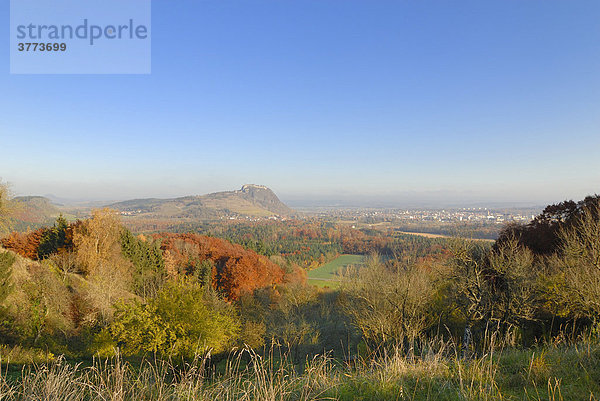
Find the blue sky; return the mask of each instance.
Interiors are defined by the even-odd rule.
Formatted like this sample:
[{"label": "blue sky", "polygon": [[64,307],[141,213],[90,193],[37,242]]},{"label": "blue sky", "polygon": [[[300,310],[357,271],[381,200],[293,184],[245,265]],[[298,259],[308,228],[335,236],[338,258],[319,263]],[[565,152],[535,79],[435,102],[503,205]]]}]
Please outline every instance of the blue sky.
[{"label": "blue sky", "polygon": [[[432,199],[462,201],[517,201],[545,203],[600,192],[600,1],[509,0],[487,1],[269,0],[152,0],[152,75],[9,75],[8,40],[0,41],[5,60],[0,66],[0,177],[21,194],[54,194],[65,197],[114,199],[195,194],[239,188],[244,183],[267,184],[285,199]],[[3,2],[0,11],[4,35],[8,38],[9,2]]]}]

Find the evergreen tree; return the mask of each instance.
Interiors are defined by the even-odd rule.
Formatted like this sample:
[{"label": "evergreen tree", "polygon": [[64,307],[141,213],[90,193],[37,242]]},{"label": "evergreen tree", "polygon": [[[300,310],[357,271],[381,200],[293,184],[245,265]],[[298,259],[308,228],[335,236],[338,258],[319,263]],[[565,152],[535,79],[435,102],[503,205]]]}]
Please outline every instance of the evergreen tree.
[{"label": "evergreen tree", "polygon": [[206,259],[196,264],[196,268],[194,273],[198,280],[201,286],[206,289],[212,289],[212,271],[215,266],[214,262],[209,259]]},{"label": "evergreen tree", "polygon": [[56,222],[52,228],[46,230],[43,235],[38,250],[38,255],[39,259],[43,259],[57,252],[61,249],[66,247],[67,237],[67,231],[69,227],[67,220],[61,215],[57,218]]},{"label": "evergreen tree", "polygon": [[162,253],[157,242],[151,242],[145,241],[136,237],[128,230],[124,229],[121,235],[121,248],[124,256],[131,261],[134,267],[134,289],[136,294],[145,298],[153,297],[161,286],[165,276],[165,265]]}]

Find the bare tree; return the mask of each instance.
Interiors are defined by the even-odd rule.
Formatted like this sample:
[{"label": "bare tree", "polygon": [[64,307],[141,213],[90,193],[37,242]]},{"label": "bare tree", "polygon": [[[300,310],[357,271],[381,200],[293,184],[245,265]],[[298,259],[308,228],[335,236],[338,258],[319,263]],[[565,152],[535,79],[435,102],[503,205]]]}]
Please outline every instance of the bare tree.
[{"label": "bare tree", "polygon": [[513,327],[521,327],[527,322],[534,320],[538,304],[538,270],[535,265],[535,257],[529,249],[520,245],[517,239],[514,238],[506,241],[490,253],[488,259],[489,263],[492,297],[492,308],[490,320],[497,322],[497,326],[501,326],[509,333]]},{"label": "bare tree", "polygon": [[465,356],[472,342],[472,329],[473,325],[489,318],[491,307],[491,294],[488,280],[486,280],[486,259],[488,251],[481,242],[456,238],[451,245],[452,256],[449,261],[451,271],[450,278],[449,297],[464,319],[465,323],[463,338],[463,352]]},{"label": "bare tree", "polygon": [[365,267],[348,271],[342,281],[342,305],[364,337],[374,348],[382,344],[413,340],[432,324],[435,320],[431,308],[431,304],[436,293],[435,288],[436,272],[431,269],[417,264],[391,263],[385,264],[376,258],[372,257],[368,259]]},{"label": "bare tree", "polygon": [[572,228],[562,230],[560,234],[561,240],[561,256],[554,261],[557,263],[558,271],[554,278],[554,286],[559,289],[555,292],[558,302],[566,310],[578,317],[585,317],[596,320],[600,318],[600,205],[594,205],[585,209]]}]

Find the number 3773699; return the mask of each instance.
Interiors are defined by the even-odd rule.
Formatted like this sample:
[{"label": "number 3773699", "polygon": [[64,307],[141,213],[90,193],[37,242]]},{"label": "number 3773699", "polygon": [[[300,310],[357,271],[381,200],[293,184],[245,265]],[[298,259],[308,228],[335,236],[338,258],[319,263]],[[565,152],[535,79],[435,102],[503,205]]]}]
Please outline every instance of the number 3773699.
[{"label": "number 3773699", "polygon": [[67,50],[67,46],[66,43],[45,43],[18,43],[17,46],[18,51],[22,51],[30,52],[28,51],[49,52],[63,52]]}]

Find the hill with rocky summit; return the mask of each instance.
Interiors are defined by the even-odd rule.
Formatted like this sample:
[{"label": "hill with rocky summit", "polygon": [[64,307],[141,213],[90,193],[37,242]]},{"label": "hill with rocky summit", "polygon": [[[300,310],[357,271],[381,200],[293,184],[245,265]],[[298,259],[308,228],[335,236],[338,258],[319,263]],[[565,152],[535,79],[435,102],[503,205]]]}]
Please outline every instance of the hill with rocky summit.
[{"label": "hill with rocky summit", "polygon": [[176,218],[205,220],[236,216],[266,217],[275,215],[280,216],[289,216],[295,212],[282,202],[281,202],[274,192],[266,186],[248,184],[237,190],[212,193],[206,195],[190,196],[168,199],[149,198],[145,199],[137,199],[113,203],[109,207],[120,211],[125,215],[153,218]]}]

